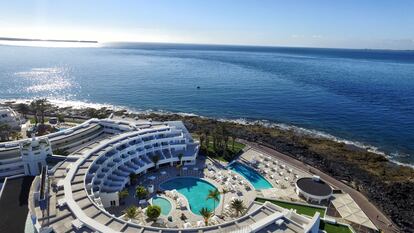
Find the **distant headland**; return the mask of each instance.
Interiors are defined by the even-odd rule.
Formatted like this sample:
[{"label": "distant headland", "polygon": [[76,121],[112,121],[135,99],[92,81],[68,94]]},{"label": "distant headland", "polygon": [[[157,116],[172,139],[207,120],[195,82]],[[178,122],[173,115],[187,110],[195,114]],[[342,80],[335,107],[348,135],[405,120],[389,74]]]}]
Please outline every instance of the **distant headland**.
[{"label": "distant headland", "polygon": [[98,43],[98,41],[90,40],[66,40],[48,39],[38,39],[20,38],[2,37],[0,37],[0,41],[31,41],[38,42],[36,41],[45,42],[61,42],[78,43]]}]

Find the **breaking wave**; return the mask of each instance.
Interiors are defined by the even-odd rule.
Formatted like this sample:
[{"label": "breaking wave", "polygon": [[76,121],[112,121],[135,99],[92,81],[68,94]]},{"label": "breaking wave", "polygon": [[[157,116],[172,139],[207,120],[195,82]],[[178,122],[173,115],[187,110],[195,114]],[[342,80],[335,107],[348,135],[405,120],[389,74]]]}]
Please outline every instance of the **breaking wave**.
[{"label": "breaking wave", "polygon": [[[337,137],[328,133],[320,131],[282,123],[277,123],[266,120],[253,120],[241,118],[237,119],[219,118],[213,118],[222,122],[230,122],[245,125],[260,125],[266,127],[270,127],[293,131],[297,133],[317,138],[322,138],[345,144],[374,153],[384,156],[391,161],[399,165],[408,166],[414,168],[414,164],[404,163],[395,159],[409,157],[410,155],[397,152],[388,154],[376,147],[371,145],[356,141],[349,140]],[[96,108],[94,109],[107,108],[115,111],[124,110],[128,113],[143,114],[149,115],[151,113],[163,115],[176,114],[182,116],[193,116],[208,119],[213,117],[207,117],[192,113],[182,112],[174,112],[162,110],[146,109],[140,109],[119,105],[115,105],[107,103],[93,103],[85,101],[58,99],[48,99],[52,104],[64,108],[69,107],[75,109]],[[10,102],[21,103],[30,103],[31,99],[0,99],[0,103]]]}]

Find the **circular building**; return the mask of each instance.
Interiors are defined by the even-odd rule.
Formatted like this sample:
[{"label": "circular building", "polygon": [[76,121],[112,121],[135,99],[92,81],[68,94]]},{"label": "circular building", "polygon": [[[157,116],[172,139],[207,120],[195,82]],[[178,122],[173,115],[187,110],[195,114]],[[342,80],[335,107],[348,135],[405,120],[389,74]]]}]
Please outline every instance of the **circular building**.
[{"label": "circular building", "polygon": [[304,197],[307,201],[316,201],[319,203],[324,200],[325,200],[329,199],[332,195],[332,188],[326,183],[322,180],[321,180],[319,176],[314,176],[312,177],[306,177],[298,179],[296,183],[296,193],[300,196]]}]

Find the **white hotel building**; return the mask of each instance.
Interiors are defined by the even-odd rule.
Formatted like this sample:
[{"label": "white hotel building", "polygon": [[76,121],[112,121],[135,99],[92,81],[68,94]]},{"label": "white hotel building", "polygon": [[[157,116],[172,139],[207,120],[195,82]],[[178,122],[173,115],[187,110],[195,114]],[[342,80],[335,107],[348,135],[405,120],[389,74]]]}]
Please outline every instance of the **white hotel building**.
[{"label": "white hotel building", "polygon": [[[170,232],[288,232],[315,233],[319,231],[320,215],[316,214],[311,219],[298,214],[291,210],[284,209],[269,202],[263,203],[254,202],[249,208],[248,213],[236,219],[216,225],[190,229],[176,228],[162,228],[144,225],[124,220],[109,213],[105,208],[119,205],[118,192],[125,188],[129,180],[129,175],[133,173],[142,175],[155,166],[151,159],[152,156],[159,156],[158,166],[173,166],[181,160],[185,165],[193,165],[197,159],[199,147],[198,143],[194,141],[182,122],[118,121],[107,119],[102,120],[92,119],[76,127],[43,137],[19,141],[0,146],[0,155],[9,155],[8,159],[0,159],[0,174],[4,176],[17,175],[36,175],[30,190],[28,201],[29,211],[32,222],[39,233],[50,232],[58,233],[63,232]],[[65,149],[72,153],[48,170],[44,166],[50,157],[52,149]]]}]

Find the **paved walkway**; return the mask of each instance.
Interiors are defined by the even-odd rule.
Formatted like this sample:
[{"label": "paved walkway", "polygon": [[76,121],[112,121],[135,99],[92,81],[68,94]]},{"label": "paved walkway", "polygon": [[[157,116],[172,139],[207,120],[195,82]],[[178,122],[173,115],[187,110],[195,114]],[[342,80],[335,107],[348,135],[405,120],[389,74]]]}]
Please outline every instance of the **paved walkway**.
[{"label": "paved walkway", "polygon": [[[160,196],[168,199],[172,205],[172,209],[168,215],[172,217],[172,222],[174,227],[184,227],[185,223],[190,222],[193,226],[197,226],[197,222],[203,220],[202,216],[193,213],[185,196],[180,193],[177,194],[184,203],[180,209],[177,199],[172,197],[168,196],[160,186],[165,181],[179,177],[196,177],[207,181],[221,191],[225,188],[230,191],[224,195],[221,195],[221,201],[217,204],[215,212],[220,218],[216,220],[216,224],[232,221],[239,217],[232,215],[231,208],[227,207],[233,199],[242,199],[247,208],[252,206],[256,197],[256,192],[252,186],[248,190],[239,183],[233,192],[224,182],[217,178],[218,176],[227,177],[226,180],[233,184],[239,182],[228,177],[232,176],[236,176],[244,180],[240,175],[233,173],[229,174],[225,164],[217,160],[207,158],[203,156],[198,156],[196,165],[186,165],[179,171],[175,166],[171,167],[167,165],[151,171],[145,174],[141,174],[138,179],[138,184],[128,187],[129,196],[125,198],[120,206],[106,208],[108,212],[118,217],[123,215],[123,211],[129,206],[134,205],[143,209],[148,206],[149,202],[140,205],[135,195],[136,186],[142,186],[147,187],[154,184],[155,191],[146,198],[147,201],[156,196]],[[139,224],[147,226],[164,227],[169,225],[155,223],[147,218],[145,214],[137,219]],[[167,216],[162,216],[158,219],[164,219],[164,223],[168,223]],[[210,163],[211,172],[205,165]],[[186,220],[181,219],[182,214],[186,216]],[[149,179],[152,175],[155,179]],[[192,169],[197,167],[197,171]],[[165,172],[164,176],[160,172]],[[249,183],[246,179],[244,183]]]},{"label": "paved walkway", "polygon": [[[399,232],[397,227],[373,204],[361,193],[345,184],[326,174],[317,169],[312,167],[312,173],[319,176],[326,181],[335,187],[342,190],[350,195],[359,206],[371,220],[377,228],[382,230],[385,232]],[[285,161],[285,162],[302,169],[306,171],[309,170],[310,166],[287,155],[281,153],[271,148],[256,143],[243,140],[240,140],[240,142],[244,143],[252,148],[276,157],[281,160]]]}]

